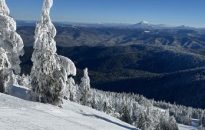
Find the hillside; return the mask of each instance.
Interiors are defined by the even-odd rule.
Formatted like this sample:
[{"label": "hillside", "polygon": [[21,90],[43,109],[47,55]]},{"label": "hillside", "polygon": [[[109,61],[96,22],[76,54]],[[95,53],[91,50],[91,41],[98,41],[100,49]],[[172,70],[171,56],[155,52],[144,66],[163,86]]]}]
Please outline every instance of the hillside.
[{"label": "hillside", "polygon": [[115,118],[85,106],[80,105],[69,101],[64,101],[63,108],[61,108],[47,104],[38,103],[24,100],[4,94],[0,94],[0,129],[3,130],[46,130],[75,130],[113,130],[137,130],[136,128]]},{"label": "hillside", "polygon": [[[204,52],[205,45],[205,38],[204,40],[205,33],[205,29],[185,28],[157,28],[157,29],[149,27],[150,28],[137,28],[133,26],[126,27],[118,26],[109,26],[111,27],[103,26],[99,26],[95,27],[91,26],[79,26],[74,24],[68,25],[55,24],[58,31],[56,38],[57,44],[60,46],[68,47],[79,46],[92,46],[90,47],[99,46],[122,46],[135,45],[137,44],[169,46],[181,48],[197,52]],[[26,46],[32,45],[35,24],[29,25],[25,24],[20,24],[17,31],[22,37]]]},{"label": "hillside", "polygon": [[6,0],[0,0],[0,42],[0,130],[112,130],[204,130],[205,122],[205,104],[203,100],[205,97],[205,89],[203,85],[205,82],[205,29],[186,26],[179,26],[155,25],[145,21],[135,24],[88,24],[59,22],[53,23],[51,16],[51,10],[54,4],[54,0],[44,0],[39,21],[36,24],[32,21],[16,21],[10,14],[10,10],[7,4]]},{"label": "hillside", "polygon": [[[74,47],[58,47],[58,53],[72,59],[76,65],[78,69],[78,77],[81,77],[80,73],[83,68],[88,67],[90,71],[91,83],[92,87],[103,90],[117,92],[132,92],[143,95],[149,98],[153,98],[157,100],[166,100],[164,101],[190,106],[196,107],[205,108],[205,105],[203,101],[204,97],[203,82],[204,84],[204,75],[205,57],[202,55],[194,53],[177,48],[172,48],[147,45],[133,45],[131,46],[124,46],[102,47],[88,47],[84,46]],[[32,47],[25,47],[26,54],[23,58],[22,67],[23,73],[28,73],[29,75],[32,63],[30,59],[32,52]],[[198,100],[195,100],[195,95],[198,95]],[[173,93],[176,95],[173,98]]]},{"label": "hillside", "polygon": [[[28,100],[30,96],[28,88],[21,86],[16,85],[10,88],[10,95],[0,93],[0,116],[1,114],[0,123],[0,129],[7,130],[37,130],[35,129],[42,130],[46,129],[49,130],[74,130],[72,129],[79,130],[135,130],[139,130],[134,127],[120,120],[110,116],[102,112],[98,111],[86,106],[83,106],[79,104],[65,100],[62,106],[62,108],[48,104],[39,103]],[[180,124],[178,124],[179,130],[197,130],[198,125],[193,121],[193,126],[189,126]],[[155,107],[156,110],[164,111],[162,108]],[[145,100],[149,102],[146,98]]]}]

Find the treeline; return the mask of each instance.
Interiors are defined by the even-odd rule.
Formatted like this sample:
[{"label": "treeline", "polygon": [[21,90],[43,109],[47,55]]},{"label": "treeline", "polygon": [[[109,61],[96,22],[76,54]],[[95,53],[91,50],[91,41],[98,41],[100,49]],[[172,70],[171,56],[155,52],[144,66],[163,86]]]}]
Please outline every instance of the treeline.
[{"label": "treeline", "polygon": [[155,101],[148,100],[142,96],[133,94],[119,93],[110,92],[106,92],[94,89],[90,89],[90,80],[88,76],[87,70],[84,71],[84,76],[81,80],[81,84],[80,85],[76,84],[74,80],[70,77],[70,83],[67,90],[64,98],[78,103],[84,105],[91,107],[94,109],[104,112],[119,119],[137,127],[143,130],[178,130],[178,127],[176,121],[174,117],[169,115],[169,111],[154,106],[153,103]]},{"label": "treeline", "polygon": [[161,102],[158,102],[154,101],[153,104],[154,106],[164,109],[169,110],[169,114],[172,116],[174,116],[177,122],[183,124],[188,125],[192,125],[194,119],[195,121],[199,127],[200,128],[204,128],[205,124],[205,111],[202,109],[197,109],[190,107],[188,107],[180,105],[172,104],[160,101]]}]

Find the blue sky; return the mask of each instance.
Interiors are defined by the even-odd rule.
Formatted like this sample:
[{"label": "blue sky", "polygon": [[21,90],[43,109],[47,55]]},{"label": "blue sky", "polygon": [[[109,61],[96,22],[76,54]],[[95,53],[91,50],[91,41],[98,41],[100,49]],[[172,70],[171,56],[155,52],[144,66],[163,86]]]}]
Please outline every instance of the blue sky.
[{"label": "blue sky", "polygon": [[[205,27],[205,0],[54,0],[54,4],[51,15],[53,20],[56,21],[80,22],[87,23],[136,23],[142,20],[145,20],[155,24],[181,25],[186,25],[200,27]],[[37,20],[39,19],[42,3],[43,0],[7,0],[7,3],[11,11],[11,15],[17,19],[26,20]]]}]

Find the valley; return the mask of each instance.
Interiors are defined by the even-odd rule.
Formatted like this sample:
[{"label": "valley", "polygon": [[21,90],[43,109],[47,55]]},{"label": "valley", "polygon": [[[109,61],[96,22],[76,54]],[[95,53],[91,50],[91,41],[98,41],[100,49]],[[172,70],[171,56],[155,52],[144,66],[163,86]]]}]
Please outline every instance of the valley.
[{"label": "valley", "polygon": [[[81,25],[57,25],[58,33],[56,39],[59,54],[69,57],[73,60],[77,67],[80,74],[82,74],[82,69],[88,66],[90,73],[92,87],[106,91],[121,92],[129,92],[141,94],[151,99],[162,100],[168,102],[180,104],[197,108],[205,108],[205,104],[203,100],[205,97],[205,89],[203,85],[205,81],[205,58],[204,54],[205,46],[205,32],[203,29],[189,28],[158,28],[160,27],[150,28],[150,32],[145,32],[148,28],[131,25],[120,27],[90,25],[85,26]],[[22,59],[23,73],[26,74],[30,73],[32,62],[29,60],[32,53],[33,33],[34,25],[28,25],[26,26],[20,26],[18,32],[21,34],[25,44],[25,55]],[[82,75],[78,75],[76,81],[78,79]]]}]

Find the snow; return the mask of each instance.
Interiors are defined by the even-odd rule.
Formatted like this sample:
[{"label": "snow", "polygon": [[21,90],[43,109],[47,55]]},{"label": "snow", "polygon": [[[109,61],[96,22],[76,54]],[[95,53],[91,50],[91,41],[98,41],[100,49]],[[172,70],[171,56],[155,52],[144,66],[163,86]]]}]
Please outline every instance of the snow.
[{"label": "snow", "polygon": [[200,122],[199,119],[192,119],[192,126],[199,127],[200,125],[199,126]]},{"label": "snow", "polygon": [[196,127],[190,126],[179,124],[178,123],[179,130],[198,130]]},{"label": "snow", "polygon": [[[36,27],[35,34],[34,50],[32,55],[32,59],[33,64],[30,76],[31,78],[31,86],[37,100],[41,102],[45,102],[57,105],[61,104],[64,92],[63,91],[67,87],[66,84],[69,76],[75,76],[76,74],[76,67],[74,63],[68,58],[57,54],[56,51],[57,50],[56,45],[55,37],[57,32],[55,27],[51,20],[50,15],[50,11],[53,4],[53,0],[44,0],[43,5],[41,17],[41,19],[38,23]],[[44,80],[41,80],[43,76]]]},{"label": "snow", "polygon": [[25,100],[30,100],[31,98],[30,93],[30,89],[27,88],[23,86],[18,85],[14,85],[10,87],[9,86],[8,93],[8,94]]},{"label": "snow", "polygon": [[20,62],[19,56],[22,56],[24,52],[23,53],[23,48],[24,46],[23,41],[21,37],[16,31],[16,23],[14,19],[10,16],[10,12],[5,0],[0,0],[0,47],[6,51],[8,59],[10,63],[12,68],[15,72],[16,73],[20,73],[20,67],[19,65],[21,61]]},{"label": "snow", "polygon": [[76,76],[77,72],[76,67],[72,60],[69,59],[69,58],[59,55],[58,54],[59,62],[61,65],[66,71],[67,75],[69,75]]},{"label": "snow", "polygon": [[3,13],[8,14],[6,15],[10,14],[10,11],[7,5],[6,4],[5,0],[0,0],[0,5],[1,9],[0,7],[0,12]]},{"label": "snow", "polygon": [[[135,127],[121,121],[113,117],[109,116],[104,113],[95,110],[88,107],[84,106],[68,101],[64,101],[63,108],[61,108],[47,104],[43,104],[29,101],[3,94],[0,94],[0,129],[3,130],[137,130]],[[23,89],[22,86],[18,88]]]},{"label": "snow", "polygon": [[200,127],[199,124],[199,120],[197,119],[192,119],[192,123],[190,124],[193,126],[181,125],[183,124],[178,124],[179,130],[198,130],[197,126],[198,127]]},{"label": "snow", "polygon": [[144,33],[150,33],[150,31],[146,30],[148,31],[144,31]]},{"label": "snow", "polygon": [[143,25],[144,23],[145,25],[148,24],[149,24],[149,22],[144,20],[143,20],[138,23]]}]

